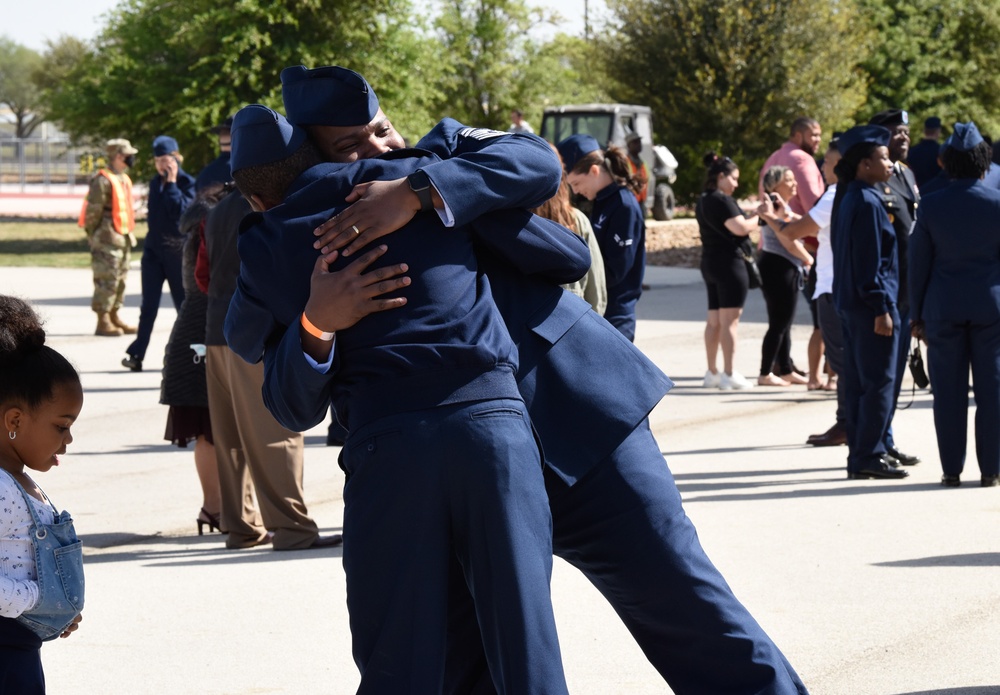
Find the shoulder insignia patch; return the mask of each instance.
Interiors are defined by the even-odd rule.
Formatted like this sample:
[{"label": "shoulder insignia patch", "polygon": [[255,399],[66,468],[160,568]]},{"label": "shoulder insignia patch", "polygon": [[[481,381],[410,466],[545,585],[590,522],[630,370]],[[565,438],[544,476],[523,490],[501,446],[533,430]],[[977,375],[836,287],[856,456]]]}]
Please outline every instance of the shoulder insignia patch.
[{"label": "shoulder insignia patch", "polygon": [[462,129],[458,132],[458,136],[478,140],[485,140],[509,134],[505,132],[491,129],[466,127]]}]

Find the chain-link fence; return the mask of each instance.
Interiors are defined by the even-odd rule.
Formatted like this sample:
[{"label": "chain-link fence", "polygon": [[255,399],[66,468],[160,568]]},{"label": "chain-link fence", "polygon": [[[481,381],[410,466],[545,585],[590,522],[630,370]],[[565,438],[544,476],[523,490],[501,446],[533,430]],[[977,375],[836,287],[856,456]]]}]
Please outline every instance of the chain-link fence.
[{"label": "chain-link fence", "polygon": [[85,148],[71,146],[69,139],[15,138],[0,139],[0,193],[23,193],[30,190],[51,193],[73,190],[73,186],[86,183],[90,175],[102,164],[92,151]]}]

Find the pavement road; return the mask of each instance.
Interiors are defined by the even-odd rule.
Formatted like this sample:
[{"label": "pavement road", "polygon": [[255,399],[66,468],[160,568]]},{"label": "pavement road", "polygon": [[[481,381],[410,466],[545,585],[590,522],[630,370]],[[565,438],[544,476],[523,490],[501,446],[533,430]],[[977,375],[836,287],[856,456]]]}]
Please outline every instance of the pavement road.
[{"label": "pavement road", "polygon": [[[847,481],[844,448],[813,449],[802,442],[832,424],[835,397],[798,388],[723,392],[702,389],[704,296],[697,270],[651,268],[640,305],[637,344],[678,383],[652,414],[652,426],[707,550],[739,596],[780,646],[814,694],[830,695],[946,693],[1000,695],[1000,539],[1000,488],[981,489],[973,456],[961,489],[940,488],[930,395],[921,391],[894,424],[900,448],[924,457],[907,481]],[[0,291],[30,298],[46,319],[51,342],[80,369],[87,399],[61,468],[39,478],[54,502],[71,510],[86,548],[87,604],[82,628],[70,638],[44,645],[43,660],[51,693],[236,695],[281,693],[346,695],[355,691],[359,679],[351,655],[340,549],[277,553],[267,549],[226,551],[219,535],[198,537],[194,521],[201,500],[190,450],[173,449],[163,438],[166,408],[158,404],[160,373],[156,366],[176,314],[165,297],[142,374],[128,372],[118,365],[130,338],[95,338],[89,270],[0,268]],[[642,695],[669,692],[602,598],[574,569],[557,560],[551,585],[570,691],[584,695]],[[343,477],[322,427],[306,433],[306,502],[324,533],[341,530]],[[740,331],[738,370],[753,376],[766,326],[762,295],[753,290]],[[801,307],[792,342],[797,363],[804,366],[808,313]],[[138,270],[130,274],[125,319],[138,319]]]}]

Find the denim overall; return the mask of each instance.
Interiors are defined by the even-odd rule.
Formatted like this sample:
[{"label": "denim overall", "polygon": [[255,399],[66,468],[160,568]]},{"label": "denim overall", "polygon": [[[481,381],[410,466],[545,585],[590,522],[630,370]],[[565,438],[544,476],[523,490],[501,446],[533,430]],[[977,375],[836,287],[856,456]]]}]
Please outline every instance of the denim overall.
[{"label": "denim overall", "polygon": [[57,638],[82,611],[84,603],[84,582],[82,544],[77,538],[70,514],[65,510],[56,516],[53,524],[43,524],[38,517],[32,501],[21,485],[15,480],[33,520],[33,525],[30,531],[36,565],[39,599],[34,608],[21,614],[15,619],[45,641]]}]

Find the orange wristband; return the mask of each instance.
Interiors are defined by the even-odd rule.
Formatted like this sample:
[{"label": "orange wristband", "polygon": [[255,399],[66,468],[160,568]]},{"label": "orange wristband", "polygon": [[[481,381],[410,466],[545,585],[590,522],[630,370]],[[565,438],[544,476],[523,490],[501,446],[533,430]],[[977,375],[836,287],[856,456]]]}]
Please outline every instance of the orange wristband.
[{"label": "orange wristband", "polygon": [[323,341],[333,341],[335,334],[334,332],[325,332],[316,327],[306,316],[303,311],[300,322],[303,328],[311,335]]}]

